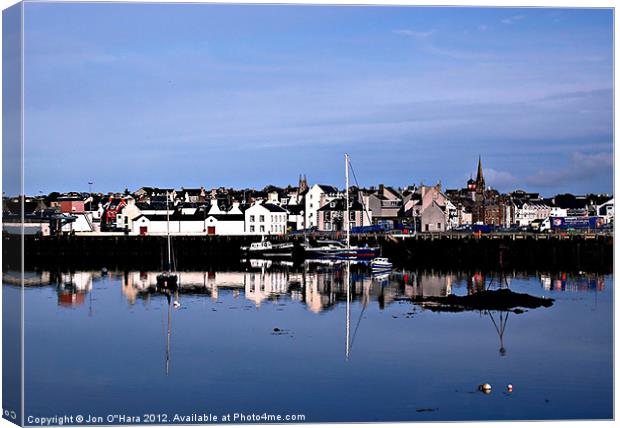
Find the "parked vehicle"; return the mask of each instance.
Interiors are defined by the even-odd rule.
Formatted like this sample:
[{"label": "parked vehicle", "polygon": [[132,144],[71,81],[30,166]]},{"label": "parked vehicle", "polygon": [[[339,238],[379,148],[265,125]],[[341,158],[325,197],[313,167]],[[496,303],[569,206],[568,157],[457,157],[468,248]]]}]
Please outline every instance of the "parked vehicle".
[{"label": "parked vehicle", "polygon": [[475,224],[471,226],[471,231],[475,233],[489,233],[494,231],[495,230],[495,226],[491,225],[481,224]]},{"label": "parked vehicle", "polygon": [[601,229],[604,225],[604,218],[596,216],[586,216],[582,217],[548,217],[550,230],[556,231],[557,230],[594,230]]},{"label": "parked vehicle", "polygon": [[472,229],[472,225],[468,224],[464,224],[458,226],[453,229],[455,231],[471,231]]}]

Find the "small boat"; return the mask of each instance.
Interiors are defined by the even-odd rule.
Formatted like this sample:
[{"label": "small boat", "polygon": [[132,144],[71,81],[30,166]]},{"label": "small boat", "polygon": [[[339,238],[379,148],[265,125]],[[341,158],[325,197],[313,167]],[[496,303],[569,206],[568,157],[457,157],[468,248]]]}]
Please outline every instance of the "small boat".
[{"label": "small boat", "polygon": [[332,240],[324,239],[322,240],[317,240],[315,245],[311,245],[308,243],[303,244],[304,256],[308,259],[317,259],[324,258],[346,260],[351,260],[370,259],[376,256],[380,249],[377,247],[371,247],[365,246],[361,247],[357,246],[351,246],[337,240]]},{"label": "small boat", "polygon": [[292,242],[278,243],[280,244],[273,244],[269,241],[263,238],[263,241],[251,243],[249,247],[241,247],[241,251],[250,257],[278,258],[279,257],[291,257],[293,253],[294,245]]},{"label": "small boat", "polygon": [[376,258],[371,261],[370,265],[373,271],[380,271],[391,270],[393,265],[387,258]]}]

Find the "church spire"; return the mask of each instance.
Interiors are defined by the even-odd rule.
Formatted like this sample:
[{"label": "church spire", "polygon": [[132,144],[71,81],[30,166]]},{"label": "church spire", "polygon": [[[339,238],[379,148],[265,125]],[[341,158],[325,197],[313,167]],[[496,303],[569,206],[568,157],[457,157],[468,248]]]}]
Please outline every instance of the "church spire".
[{"label": "church spire", "polygon": [[478,167],[477,168],[476,188],[479,189],[484,190],[485,186],[485,183],[483,173],[481,160],[481,156],[479,155]]}]

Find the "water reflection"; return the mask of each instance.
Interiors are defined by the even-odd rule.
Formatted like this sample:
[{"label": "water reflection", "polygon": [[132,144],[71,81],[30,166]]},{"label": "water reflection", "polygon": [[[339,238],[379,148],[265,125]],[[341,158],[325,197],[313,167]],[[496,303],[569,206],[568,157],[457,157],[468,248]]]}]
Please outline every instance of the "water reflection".
[{"label": "water reflection", "polygon": [[605,288],[605,284],[604,277],[593,274],[581,273],[575,275],[571,275],[567,273],[562,273],[556,276],[546,275],[544,274],[540,275],[540,281],[542,286],[545,290],[564,291],[603,291]]},{"label": "water reflection", "polygon": [[[26,273],[29,357],[28,393],[42,410],[53,405],[65,412],[63,396],[90,396],[89,405],[99,412],[129,399],[137,408],[168,405],[190,412],[196,404],[185,397],[197,396],[222,411],[232,400],[250,402],[257,397],[268,397],[288,408],[299,408],[319,416],[328,409],[327,420],[362,418],[372,420],[376,394],[393,397],[380,412],[397,421],[419,417],[415,409],[438,408],[437,419],[574,417],[607,415],[612,386],[606,383],[612,368],[612,301],[613,277],[587,273],[397,270],[384,277],[373,277],[365,266],[313,264],[299,266],[265,262],[249,262],[229,270],[180,271],[178,294],[157,289],[157,271],[88,271],[60,272],[42,271]],[[440,300],[452,295],[466,297],[485,290],[500,289],[557,299],[552,309],[531,309],[522,315],[494,310],[437,311],[411,300],[420,297]],[[2,276],[7,288],[20,283],[21,273],[8,271]],[[486,398],[475,392],[480,382],[491,382],[495,392]],[[315,402],[311,397],[330,397],[334,394],[351,398],[343,403]],[[90,371],[97,375],[80,384],[63,380]],[[59,385],[63,392],[49,397],[42,393],[49,384]],[[495,400],[481,414],[476,399]],[[516,393],[507,397],[502,391],[508,383],[514,384]],[[97,315],[88,319],[90,304],[94,301]],[[143,402],[127,393],[143,390]],[[591,312],[589,302],[598,296],[599,306]],[[452,364],[446,355],[459,355],[459,364]],[[78,350],[91,358],[72,358]],[[554,281],[565,281],[566,287],[553,287]],[[127,361],[140,361],[139,370]],[[266,400],[258,405],[272,410]],[[372,385],[374,393],[368,396],[367,385]],[[570,284],[590,284],[584,289]]]},{"label": "water reflection", "polygon": [[[293,266],[265,261],[253,261],[237,271],[211,271],[179,272],[179,293],[204,295],[216,301],[221,292],[231,292],[234,297],[242,296],[259,308],[265,303],[282,299],[301,302],[312,312],[317,314],[344,302],[360,302],[363,307],[375,302],[381,310],[398,299],[417,297],[441,297],[453,294],[459,295],[470,294],[489,289],[509,288],[513,279],[529,279],[533,275],[520,272],[478,272],[398,271],[379,277],[373,277],[366,268],[352,265],[347,282],[346,264]],[[75,307],[86,303],[86,296],[92,291],[94,284],[105,279],[120,279],[120,290],[128,303],[135,304],[138,299],[147,299],[154,294],[158,294],[156,277],[159,271],[135,271],[115,272],[87,271],[66,272],[40,271],[24,273],[24,282],[27,287],[53,286],[57,288],[58,304],[63,307]],[[605,290],[605,276],[593,273],[547,273],[536,273],[541,288],[547,291],[590,291],[599,292]],[[19,285],[21,280],[19,272],[9,271],[3,273],[3,283],[9,285]]]},{"label": "water reflection", "polygon": [[500,344],[499,351],[500,356],[506,356],[506,349],[504,345],[504,335],[509,315],[509,311],[486,311],[489,316],[498,335]]}]

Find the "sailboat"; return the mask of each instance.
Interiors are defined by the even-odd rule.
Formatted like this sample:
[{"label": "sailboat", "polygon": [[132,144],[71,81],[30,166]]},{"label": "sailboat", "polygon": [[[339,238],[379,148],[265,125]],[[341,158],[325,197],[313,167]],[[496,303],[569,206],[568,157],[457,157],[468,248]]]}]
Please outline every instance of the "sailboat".
[{"label": "sailboat", "polygon": [[304,251],[307,258],[323,258],[343,260],[369,260],[374,258],[379,255],[380,247],[358,246],[352,246],[350,243],[350,230],[351,232],[350,219],[349,188],[350,188],[349,177],[350,159],[348,154],[345,154],[345,204],[344,226],[346,233],[346,237],[345,242],[330,240],[317,241],[316,245],[305,244]]},{"label": "sailboat", "polygon": [[166,288],[176,288],[178,279],[177,275],[173,274],[171,270],[171,259],[172,261],[171,248],[170,225],[168,204],[169,196],[166,192],[166,209],[167,231],[167,265],[164,270],[161,274],[157,276],[157,282],[158,286]]}]

